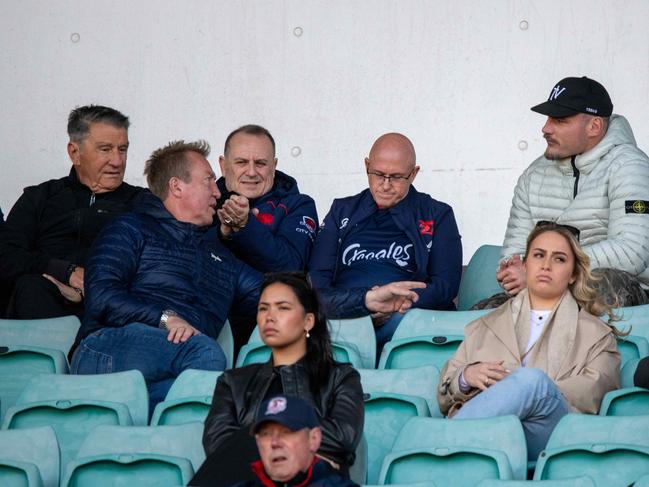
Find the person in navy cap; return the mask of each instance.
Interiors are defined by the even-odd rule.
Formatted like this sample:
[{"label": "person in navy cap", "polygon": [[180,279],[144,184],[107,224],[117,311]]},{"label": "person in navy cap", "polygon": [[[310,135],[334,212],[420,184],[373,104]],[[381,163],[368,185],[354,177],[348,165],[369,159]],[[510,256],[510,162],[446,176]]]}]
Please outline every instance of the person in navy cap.
[{"label": "person in navy cap", "polygon": [[550,221],[578,228],[580,244],[600,278],[599,290],[621,306],[631,306],[648,302],[644,289],[649,288],[649,158],[637,147],[629,122],[622,116],[613,113],[613,105],[607,90],[598,82],[585,76],[564,78],[553,87],[547,100],[530,109],[548,117],[541,131],[547,143],[545,153],[533,162],[520,177],[515,188],[497,276],[506,294],[474,307],[491,307],[519,293],[525,286],[525,273],[522,261],[527,236],[539,221]]},{"label": "person in navy cap", "polygon": [[235,484],[239,486],[272,486],[276,485],[289,486],[356,486],[357,484],[342,475],[331,467],[329,463],[319,458],[316,453],[320,445],[322,434],[314,409],[302,399],[293,396],[277,395],[263,402],[258,411],[255,422],[251,428],[261,457],[250,466],[256,477],[254,480]]}]

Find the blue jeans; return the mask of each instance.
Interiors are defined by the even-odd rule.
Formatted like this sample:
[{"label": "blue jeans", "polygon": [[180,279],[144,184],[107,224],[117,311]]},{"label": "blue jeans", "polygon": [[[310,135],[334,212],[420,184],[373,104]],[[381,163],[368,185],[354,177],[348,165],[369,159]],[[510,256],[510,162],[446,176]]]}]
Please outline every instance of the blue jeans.
[{"label": "blue jeans", "polygon": [[560,391],[551,379],[540,369],[521,367],[504,379],[496,383],[464,404],[452,419],[485,418],[513,414],[521,420],[526,439],[529,460],[536,460],[539,454],[546,444],[552,431],[561,418],[569,412],[569,406]]},{"label": "blue jeans", "polygon": [[394,312],[390,318],[383,324],[378,327],[375,327],[375,332],[377,343],[377,362],[381,354],[382,350],[386,342],[390,341],[396,330],[400,322],[403,318],[404,314],[398,312]]},{"label": "blue jeans", "polygon": [[183,343],[175,344],[167,340],[168,332],[142,323],[133,323],[123,327],[105,327],[84,338],[72,357],[71,374],[96,374],[118,372],[135,369],[141,371],[145,379],[149,395],[149,418],[151,416],[156,404],[163,401],[175,378],[186,369],[193,369],[217,371],[225,369],[226,360],[224,353],[215,340],[205,335],[196,335]]}]

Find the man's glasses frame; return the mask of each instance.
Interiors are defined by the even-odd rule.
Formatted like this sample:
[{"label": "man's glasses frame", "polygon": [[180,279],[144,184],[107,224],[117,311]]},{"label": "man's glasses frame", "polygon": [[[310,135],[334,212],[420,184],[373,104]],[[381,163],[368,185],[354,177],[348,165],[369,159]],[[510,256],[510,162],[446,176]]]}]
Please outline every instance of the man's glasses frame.
[{"label": "man's glasses frame", "polygon": [[416,169],[415,165],[408,175],[390,174],[385,174],[367,169],[366,171],[367,175],[381,180],[381,184],[385,179],[390,184],[403,184],[408,181]]}]

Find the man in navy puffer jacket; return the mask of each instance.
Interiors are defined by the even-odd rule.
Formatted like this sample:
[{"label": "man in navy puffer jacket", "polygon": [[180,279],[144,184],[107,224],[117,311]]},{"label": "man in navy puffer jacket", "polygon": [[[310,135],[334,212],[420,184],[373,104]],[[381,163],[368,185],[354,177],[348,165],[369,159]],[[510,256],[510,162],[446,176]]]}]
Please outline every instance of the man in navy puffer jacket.
[{"label": "man in navy puffer jacket", "polygon": [[318,288],[330,318],[350,318],[372,314],[379,348],[392,337],[405,311],[411,307],[446,310],[454,309],[453,300],[458,291],[462,267],[462,252],[460,238],[452,207],[415,190],[412,184],[419,170],[413,145],[406,136],[396,133],[387,133],[375,141],[365,162],[369,188],[354,196],[335,200],[317,236],[309,268],[314,285]]},{"label": "man in navy puffer jacket", "polygon": [[262,276],[233,257],[219,242],[214,229],[207,231],[216,211],[216,201],[219,196],[214,174],[206,158],[210,146],[205,142],[184,143],[180,140],[154,152],[144,168],[151,193],[141,194],[133,213],[118,218],[104,229],[96,241],[86,268],[85,281],[86,313],[77,338],[79,344],[72,358],[72,372],[81,374],[104,373],[133,369],[142,370],[149,389],[151,409],[164,398],[175,377],[186,369],[223,370],[226,358],[215,340],[233,306],[255,312]]}]

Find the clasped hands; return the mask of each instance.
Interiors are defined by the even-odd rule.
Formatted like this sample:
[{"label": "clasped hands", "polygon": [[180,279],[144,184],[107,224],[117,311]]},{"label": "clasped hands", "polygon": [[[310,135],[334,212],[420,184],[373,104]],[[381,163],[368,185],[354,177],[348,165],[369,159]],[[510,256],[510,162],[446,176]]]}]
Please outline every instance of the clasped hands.
[{"label": "clasped hands", "polygon": [[220,228],[222,235],[227,236],[244,228],[248,222],[251,212],[254,217],[259,213],[259,209],[254,209],[250,210],[249,200],[245,196],[234,194],[223,203],[221,208],[217,210],[218,217],[221,223]]},{"label": "clasped hands", "polygon": [[77,266],[70,276],[69,285],[65,284],[49,274],[43,274],[43,277],[55,284],[63,297],[69,301],[75,303],[79,303],[82,301],[84,294],[84,279],[85,271],[83,267]]},{"label": "clasped hands", "polygon": [[463,372],[464,381],[472,388],[476,388],[483,391],[492,385],[501,380],[510,374],[510,370],[504,367],[504,360],[499,361],[485,362],[480,362],[467,366]]},{"label": "clasped hands", "polygon": [[371,312],[371,316],[375,325],[382,325],[394,312],[405,313],[419,298],[418,294],[412,289],[422,289],[426,287],[426,283],[414,281],[398,281],[379,286],[375,286],[368,291],[365,296],[365,306]]}]

